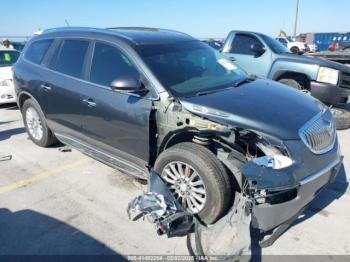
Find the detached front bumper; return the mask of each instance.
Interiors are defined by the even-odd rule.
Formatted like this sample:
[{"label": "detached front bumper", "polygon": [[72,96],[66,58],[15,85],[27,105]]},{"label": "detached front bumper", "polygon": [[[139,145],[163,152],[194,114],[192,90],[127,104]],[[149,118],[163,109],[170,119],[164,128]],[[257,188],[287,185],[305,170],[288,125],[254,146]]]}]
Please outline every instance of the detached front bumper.
[{"label": "detached front bumper", "polygon": [[311,83],[311,95],[315,97],[326,104],[331,105],[335,105],[347,103],[348,98],[350,94],[350,89],[346,88],[343,88],[335,85],[313,81]]},{"label": "detached front bumper", "polygon": [[334,180],[337,175],[342,162],[343,157],[340,158],[318,172],[306,177],[300,183],[296,197],[289,201],[278,204],[270,204],[266,203],[257,205],[253,205],[253,214],[252,223],[253,227],[257,228],[265,232],[273,229],[287,222],[290,223],[292,218],[296,219],[295,215],[299,213],[312,201],[321,190]]},{"label": "detached front bumper", "polygon": [[12,103],[16,103],[16,97],[15,93],[14,86],[0,86],[0,104]]}]

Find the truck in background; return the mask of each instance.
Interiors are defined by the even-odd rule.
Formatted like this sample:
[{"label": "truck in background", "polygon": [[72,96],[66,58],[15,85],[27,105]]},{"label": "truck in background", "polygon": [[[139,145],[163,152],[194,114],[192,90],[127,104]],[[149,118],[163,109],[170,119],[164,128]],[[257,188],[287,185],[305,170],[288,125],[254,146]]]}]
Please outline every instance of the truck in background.
[{"label": "truck in background", "polygon": [[310,50],[307,44],[299,41],[296,41],[289,36],[279,36],[275,38],[278,41],[288,48],[292,53],[297,54],[302,54],[310,51]]},{"label": "truck in background", "polygon": [[[292,54],[286,47],[276,40],[266,35],[259,33],[244,31],[231,31],[226,39],[222,49],[223,53],[249,74],[264,78],[271,79],[300,90],[306,91],[326,104],[332,106],[336,106],[347,103],[348,98],[350,94],[350,68],[339,63],[317,58]],[[347,129],[350,125],[349,121],[350,117],[348,112],[342,111],[334,118],[341,120],[336,124],[339,129]]]}]

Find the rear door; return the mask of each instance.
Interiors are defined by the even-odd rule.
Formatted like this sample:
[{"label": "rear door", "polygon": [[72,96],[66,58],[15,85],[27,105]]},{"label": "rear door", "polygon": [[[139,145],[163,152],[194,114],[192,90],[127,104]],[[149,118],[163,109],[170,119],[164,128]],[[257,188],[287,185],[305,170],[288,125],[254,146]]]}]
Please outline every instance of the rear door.
[{"label": "rear door", "polygon": [[[233,38],[229,52],[224,54],[230,57],[242,68],[249,74],[256,75],[260,77],[266,77],[270,68],[271,64],[271,54],[268,50],[258,38],[253,35],[249,34],[241,33],[236,33]],[[266,49],[265,53],[260,56],[255,56],[255,53],[250,50],[250,49],[253,44],[257,44],[262,46]]]},{"label": "rear door", "polygon": [[51,50],[50,59],[46,62],[48,69],[42,75],[43,82],[39,85],[45,114],[50,126],[57,132],[62,135],[81,138],[82,136],[82,120],[81,116],[82,112],[82,97],[81,93],[84,64],[89,46],[90,42],[88,40],[76,39],[65,39],[55,43],[54,50]]},{"label": "rear door", "polygon": [[134,94],[112,91],[110,85],[114,79],[124,76],[133,76],[142,78],[141,74],[128,55],[115,45],[103,42],[96,42],[93,50],[91,54],[91,63],[90,72],[87,72],[88,81],[83,84],[82,92],[82,98],[84,102],[83,113],[82,119],[84,132],[89,145],[93,145],[107,153],[126,159],[139,165],[145,166],[149,159],[149,122],[152,105],[151,99],[147,96],[139,96]]}]

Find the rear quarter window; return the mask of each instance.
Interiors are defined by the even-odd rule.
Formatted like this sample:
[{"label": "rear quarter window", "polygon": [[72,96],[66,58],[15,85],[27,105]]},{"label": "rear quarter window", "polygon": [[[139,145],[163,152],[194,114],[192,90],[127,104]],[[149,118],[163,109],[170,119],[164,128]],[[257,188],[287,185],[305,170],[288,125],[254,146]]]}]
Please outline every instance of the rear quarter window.
[{"label": "rear quarter window", "polygon": [[24,56],[26,59],[36,64],[41,64],[42,61],[47,51],[51,45],[53,41],[52,39],[48,39],[46,40],[41,40],[33,42],[28,48]]}]

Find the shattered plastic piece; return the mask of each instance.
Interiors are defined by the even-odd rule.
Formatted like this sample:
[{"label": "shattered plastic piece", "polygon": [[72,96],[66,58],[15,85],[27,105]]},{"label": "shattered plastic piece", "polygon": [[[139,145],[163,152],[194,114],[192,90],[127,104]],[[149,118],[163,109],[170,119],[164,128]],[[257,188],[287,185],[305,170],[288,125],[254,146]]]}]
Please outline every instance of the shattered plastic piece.
[{"label": "shattered plastic piece", "polygon": [[154,192],[164,196],[165,200],[166,199],[170,209],[175,210],[182,210],[182,207],[174,197],[167,186],[166,185],[157,173],[152,170],[150,173],[149,178],[149,187],[148,191],[150,192]]},{"label": "shattered plastic piece", "polygon": [[7,161],[12,160],[12,155],[8,155],[0,157],[0,161]]},{"label": "shattered plastic piece", "polygon": [[238,260],[240,261],[244,260],[249,261],[251,256],[251,240],[250,233],[251,211],[251,202],[249,198],[237,193],[236,193],[234,205],[227,215],[222,218],[214,224],[209,226],[203,225],[196,221],[195,232],[191,234],[188,234],[187,245],[191,254],[197,256],[206,256],[225,255],[225,260],[234,261]]},{"label": "shattered plastic piece", "polygon": [[159,219],[166,214],[167,210],[167,205],[165,201],[164,196],[153,192],[148,192],[147,194],[141,195],[137,197],[131,202],[129,203],[127,211],[130,220],[132,214],[135,214],[135,217],[131,220],[137,220],[139,217],[147,215],[151,216],[153,222],[158,219]]},{"label": "shattered plastic piece", "polygon": [[147,217],[150,223],[155,224],[158,235],[167,234],[168,237],[182,236],[187,234],[193,228],[193,215],[187,212],[185,212],[173,196],[166,185],[154,171],[151,170],[149,180],[149,192],[139,196],[129,203],[127,210],[128,215],[131,220],[132,215],[134,221],[142,217]]}]

